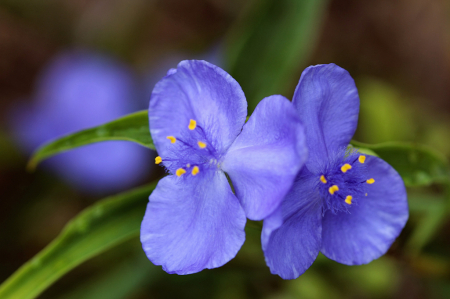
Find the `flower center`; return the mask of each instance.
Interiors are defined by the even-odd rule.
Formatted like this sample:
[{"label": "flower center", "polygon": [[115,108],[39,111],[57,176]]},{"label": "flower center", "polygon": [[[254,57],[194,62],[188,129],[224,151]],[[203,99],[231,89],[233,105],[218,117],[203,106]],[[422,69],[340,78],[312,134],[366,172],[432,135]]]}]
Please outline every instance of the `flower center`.
[{"label": "flower center", "polygon": [[213,145],[208,140],[202,127],[197,124],[196,120],[190,119],[187,130],[182,132],[179,136],[167,136],[166,138],[173,148],[170,152],[170,157],[163,157],[159,156],[155,158],[155,164],[163,164],[166,168],[171,169],[175,172],[175,175],[180,176],[187,174],[195,176],[208,168],[217,167],[219,159],[220,158]]},{"label": "flower center", "polygon": [[365,161],[366,157],[356,152],[347,152],[344,156],[331,163],[318,177],[320,194],[324,202],[324,210],[330,210],[334,213],[341,211],[348,212],[351,205],[356,204],[360,200],[364,200],[364,197],[367,196],[366,188],[367,184],[371,184],[375,183],[375,179],[367,177]]}]

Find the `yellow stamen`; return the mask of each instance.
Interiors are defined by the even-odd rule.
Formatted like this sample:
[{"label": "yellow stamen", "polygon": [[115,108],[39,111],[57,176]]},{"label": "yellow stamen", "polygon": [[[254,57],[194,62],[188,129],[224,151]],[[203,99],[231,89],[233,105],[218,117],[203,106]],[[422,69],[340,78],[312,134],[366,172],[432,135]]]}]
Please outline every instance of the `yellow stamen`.
[{"label": "yellow stamen", "polygon": [[185,166],[188,168],[192,165],[189,163]]},{"label": "yellow stamen", "polygon": [[155,159],[155,164],[160,164],[162,162],[162,158],[159,156],[158,155]]},{"label": "yellow stamen", "polygon": [[365,196],[368,196],[368,193],[365,193]]},{"label": "yellow stamen", "polygon": [[352,202],[352,196],[350,195],[348,195],[345,200],[345,203],[349,204],[350,206]]},{"label": "yellow stamen", "polygon": [[165,137],[169,140],[170,140],[170,141],[172,144],[176,142],[176,138],[173,136],[169,136]]},{"label": "yellow stamen", "polygon": [[345,173],[353,167],[349,164],[345,164],[341,167],[341,171],[344,173]]},{"label": "yellow stamen", "polygon": [[196,127],[196,121],[192,119],[190,119],[189,127],[188,125],[189,130],[194,130]]},{"label": "yellow stamen", "polygon": [[337,185],[332,185],[334,186],[329,187],[329,192],[332,196],[336,191],[339,191],[339,189]]},{"label": "yellow stamen", "polygon": [[362,155],[360,155],[358,159],[358,161],[362,164],[365,162],[366,158],[366,156]]},{"label": "yellow stamen", "polygon": [[371,178],[366,181],[368,184],[372,184],[376,181],[372,178]]},{"label": "yellow stamen", "polygon": [[326,177],[325,179],[324,175],[321,175],[320,180],[322,183],[326,184],[327,182]]},{"label": "yellow stamen", "polygon": [[192,170],[192,175],[194,176],[199,173],[199,167],[198,166],[194,166]]},{"label": "yellow stamen", "polygon": [[198,142],[198,146],[203,149],[204,148],[206,148],[206,143],[199,141]]},{"label": "yellow stamen", "polygon": [[186,173],[186,170],[182,168],[180,168],[176,170],[176,175],[179,177],[185,173]]}]

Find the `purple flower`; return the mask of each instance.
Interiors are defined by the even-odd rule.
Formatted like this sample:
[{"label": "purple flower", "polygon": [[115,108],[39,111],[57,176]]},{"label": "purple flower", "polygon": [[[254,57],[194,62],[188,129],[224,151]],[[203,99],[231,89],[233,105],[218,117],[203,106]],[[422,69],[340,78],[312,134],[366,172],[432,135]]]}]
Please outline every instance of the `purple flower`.
[{"label": "purple flower", "polygon": [[[16,107],[11,123],[18,142],[28,154],[44,143],[63,135],[107,122],[129,113],[136,111],[136,88],[135,81],[130,70],[115,60],[96,54],[84,51],[73,51],[58,55],[48,66],[39,78],[33,104]],[[148,151],[135,144],[121,141],[114,141],[89,145],[51,158],[46,165],[64,179],[74,186],[86,192],[97,193],[106,193],[118,191],[132,186],[139,182],[148,171],[144,164],[149,161]]]},{"label": "purple flower", "polygon": [[313,262],[320,251],[328,258],[347,265],[358,265],[368,263],[384,254],[402,230],[408,218],[408,208],[405,188],[402,179],[392,167],[379,158],[362,154],[354,150],[346,150],[357,126],[359,107],[359,99],[355,83],[347,71],[333,64],[308,67],[302,74],[294,95],[293,103],[305,127],[306,141],[309,153],[308,161],[299,173],[291,190],[277,210],[263,222],[262,245],[267,264],[273,274],[277,274],[285,279],[294,279],[303,273]]},{"label": "purple flower", "polygon": [[[244,229],[247,217],[254,220],[260,220],[272,213],[277,207],[290,188],[305,159],[305,149],[303,128],[291,103],[283,96],[273,96],[263,99],[246,124],[247,104],[242,88],[230,75],[218,67],[204,61],[183,61],[156,85],[151,96],[149,111],[150,131],[159,155],[156,159],[157,164],[162,163],[171,174],[161,180],[151,196],[141,228],[141,242],[148,257],[155,265],[161,265],[167,273],[187,274],[194,273],[206,268],[220,267],[234,257],[244,242]],[[235,191],[234,195],[224,172],[230,177]]]}]

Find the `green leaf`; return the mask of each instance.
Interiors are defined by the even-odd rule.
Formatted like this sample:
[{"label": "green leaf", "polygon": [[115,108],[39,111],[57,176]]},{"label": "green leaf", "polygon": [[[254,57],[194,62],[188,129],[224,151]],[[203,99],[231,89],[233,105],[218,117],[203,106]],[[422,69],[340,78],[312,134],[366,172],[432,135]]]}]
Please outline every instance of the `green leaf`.
[{"label": "green leaf", "polygon": [[414,192],[409,192],[408,196],[408,200],[409,208],[410,212],[418,215],[430,213],[435,210],[441,208],[446,201],[444,194],[437,194],[430,192],[429,188],[423,188],[423,190],[415,188]]},{"label": "green leaf", "polygon": [[42,161],[54,155],[79,147],[93,143],[105,141],[118,140],[132,141],[151,149],[155,149],[153,143],[149,130],[148,111],[144,110],[123,117],[102,125],[84,130],[71,134],[50,142],[38,148],[31,158],[28,164],[28,169],[32,170]]},{"label": "green leaf", "polygon": [[134,238],[127,242],[131,241],[139,244],[139,252],[133,253],[121,262],[113,261],[111,267],[102,270],[102,273],[92,278],[77,285],[75,289],[69,291],[59,299],[96,299],[101,298],[116,299],[129,298],[142,287],[148,285],[157,277],[157,274],[162,272],[159,268],[151,264],[143,253],[138,238]]},{"label": "green leaf", "polygon": [[259,0],[253,1],[251,6],[240,21],[236,23],[228,36],[226,54],[227,69],[234,78],[240,83],[247,97],[249,115],[261,99],[273,94],[282,94],[299,80],[299,69],[304,67],[316,43],[321,23],[328,0]]},{"label": "green leaf", "polygon": [[436,195],[432,193],[415,192],[408,195],[408,201],[411,214],[414,213],[414,221],[416,224],[405,247],[408,254],[412,256],[417,256],[426,245],[430,243],[445,223],[449,213],[450,213],[450,186],[446,185],[446,195]]},{"label": "green leaf", "polygon": [[445,157],[438,152],[426,146],[410,143],[396,142],[392,142],[376,144],[367,144],[355,141],[351,141],[351,145],[358,148],[369,149],[382,159],[389,163],[402,177],[406,186],[427,186],[434,183],[446,183],[450,182],[450,172],[448,162]]},{"label": "green leaf", "polygon": [[38,254],[20,268],[0,286],[0,299],[31,299],[37,296],[58,279],[66,273],[83,262],[128,239],[139,234],[141,221],[142,221],[149,196],[156,186],[156,182],[140,188],[104,199],[88,208],[67,224],[59,236]]},{"label": "green leaf", "polygon": [[[442,201],[438,203],[430,206],[427,212],[419,222],[412,233],[406,246],[406,251],[411,255],[417,255],[435,236],[446,220],[449,213],[448,205],[446,201]],[[425,199],[422,203],[426,203]]]}]

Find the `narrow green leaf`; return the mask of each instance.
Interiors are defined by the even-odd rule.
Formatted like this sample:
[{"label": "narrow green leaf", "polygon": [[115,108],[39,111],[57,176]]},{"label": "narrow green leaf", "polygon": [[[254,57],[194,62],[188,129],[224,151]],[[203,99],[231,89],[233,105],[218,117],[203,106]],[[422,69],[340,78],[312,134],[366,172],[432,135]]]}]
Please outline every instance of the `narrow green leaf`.
[{"label": "narrow green leaf", "polygon": [[426,186],[435,183],[448,183],[450,180],[450,172],[448,163],[445,157],[438,152],[426,146],[417,144],[398,142],[393,142],[377,144],[367,144],[354,141],[350,141],[354,147],[372,150],[379,157],[387,162],[398,171],[407,186]]},{"label": "narrow green leaf", "polygon": [[38,148],[31,158],[28,164],[28,169],[32,170],[42,161],[54,155],[82,146],[98,142],[116,140],[122,140],[135,142],[150,149],[154,149],[153,142],[149,131],[148,112],[144,110],[123,117],[102,125],[84,130],[71,134],[50,142]]},{"label": "narrow green leaf", "polygon": [[406,246],[408,253],[412,255],[417,255],[433,238],[437,233],[444,223],[449,213],[446,202],[442,201],[435,205],[432,205],[427,212],[423,217],[415,228]]},{"label": "narrow green leaf", "polygon": [[409,255],[417,256],[421,251],[436,235],[445,223],[449,213],[450,213],[450,185],[445,185],[446,194],[437,196],[433,194],[427,193],[415,192],[408,195],[408,199],[410,211],[415,213],[416,221],[416,225],[406,245],[406,250]]},{"label": "narrow green leaf", "polygon": [[227,69],[230,73],[241,85],[247,97],[249,114],[253,111],[259,101],[272,94],[283,94],[292,83],[298,81],[296,74],[300,74],[299,69],[304,67],[316,43],[321,23],[328,0],[259,0],[253,1],[251,6],[240,21],[233,28],[228,36],[226,53]]},{"label": "narrow green leaf", "polygon": [[0,299],[29,299],[34,298],[67,272],[85,261],[122,242],[134,236],[138,235],[148,199],[149,194],[153,191],[156,186],[156,182],[140,188],[114,196],[105,199],[88,208],[71,221],[67,225],[58,237],[33,258],[20,268],[0,286]]},{"label": "narrow green leaf", "polygon": [[[408,192],[408,200],[409,208],[410,212],[417,215],[426,214],[431,212],[442,207],[442,206],[446,201],[445,196],[441,194],[436,194],[428,192],[425,192],[422,190],[415,189],[414,192]],[[428,188],[424,190],[429,191]]]},{"label": "narrow green leaf", "polygon": [[[60,297],[60,299],[96,299],[100,298],[117,299],[122,299],[129,298],[143,286],[147,285],[153,281],[156,277],[157,273],[161,273],[160,269],[150,263],[139,245],[139,252],[128,257],[126,260],[119,263],[116,260],[111,267],[102,271],[102,273],[84,282],[73,290],[69,290],[66,294]],[[133,238],[128,242],[133,241],[140,244],[138,238]]]}]

